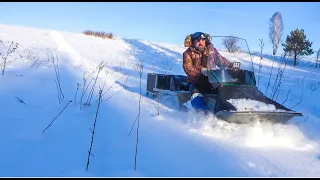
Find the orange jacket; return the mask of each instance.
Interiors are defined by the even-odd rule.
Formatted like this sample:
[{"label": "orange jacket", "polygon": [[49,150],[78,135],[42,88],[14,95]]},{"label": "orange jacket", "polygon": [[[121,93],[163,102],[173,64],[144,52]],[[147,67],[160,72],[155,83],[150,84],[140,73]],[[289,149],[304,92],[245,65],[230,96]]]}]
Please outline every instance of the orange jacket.
[{"label": "orange jacket", "polygon": [[[206,48],[203,53],[202,53],[197,50],[192,46],[189,47],[183,54],[183,68],[185,72],[187,75],[188,82],[192,83],[196,82],[201,72],[202,67],[203,68],[215,68],[217,64],[220,68],[222,64],[223,66],[228,67],[232,67],[232,63],[229,61],[218,52],[216,48],[215,49],[211,43],[206,47]],[[208,60],[209,60],[210,64],[207,64]]]}]

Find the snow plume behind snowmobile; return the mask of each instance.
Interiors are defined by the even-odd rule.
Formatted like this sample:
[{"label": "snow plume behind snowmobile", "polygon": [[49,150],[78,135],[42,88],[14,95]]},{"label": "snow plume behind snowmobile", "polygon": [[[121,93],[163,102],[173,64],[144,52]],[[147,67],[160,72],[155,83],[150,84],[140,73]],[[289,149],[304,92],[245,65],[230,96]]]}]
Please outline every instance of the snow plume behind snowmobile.
[{"label": "snow plume behind snowmobile", "polygon": [[[249,123],[257,121],[267,121],[273,123],[285,123],[292,118],[296,116],[302,116],[302,114],[291,110],[264,95],[256,86],[256,73],[250,50],[245,39],[234,37],[237,41],[238,46],[234,54],[240,62],[236,62],[233,69],[227,69],[223,66],[214,69],[208,66],[208,76],[206,77],[202,76],[201,79],[207,81],[211,84],[213,91],[207,91],[210,93],[203,94],[207,105],[210,112],[214,114],[219,119],[232,123]],[[172,75],[149,73],[147,77],[147,93],[151,93],[155,96],[172,95],[177,97],[180,107],[183,107],[185,102],[190,100],[189,86],[185,75]],[[223,42],[223,39],[218,40],[217,36],[213,36],[211,41],[220,53],[225,46],[219,46],[219,42]],[[232,36],[218,36],[224,38]],[[211,64],[208,60],[207,64]]]}]

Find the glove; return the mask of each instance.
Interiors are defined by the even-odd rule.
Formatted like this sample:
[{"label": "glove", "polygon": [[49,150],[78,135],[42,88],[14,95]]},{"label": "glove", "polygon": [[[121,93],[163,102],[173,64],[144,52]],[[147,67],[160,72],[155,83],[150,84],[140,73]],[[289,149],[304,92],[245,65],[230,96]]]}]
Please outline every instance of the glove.
[{"label": "glove", "polygon": [[201,70],[201,74],[205,76],[208,76],[208,69],[206,68],[202,68]]}]

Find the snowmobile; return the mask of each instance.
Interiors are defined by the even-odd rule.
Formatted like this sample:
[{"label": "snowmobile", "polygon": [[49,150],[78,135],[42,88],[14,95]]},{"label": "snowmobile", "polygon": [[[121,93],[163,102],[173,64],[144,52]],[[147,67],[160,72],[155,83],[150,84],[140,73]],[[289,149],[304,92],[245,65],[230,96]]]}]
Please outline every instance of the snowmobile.
[{"label": "snowmobile", "polygon": [[[250,123],[258,121],[263,122],[267,121],[271,123],[280,123],[284,124],[295,116],[303,116],[302,114],[289,109],[264,95],[256,86],[256,79],[253,71],[240,68],[240,62],[234,62],[234,65],[232,69],[223,68],[208,68],[207,76],[200,77],[203,81],[207,81],[211,85],[207,92],[203,94],[205,101],[210,113],[213,113],[218,119],[237,124]],[[146,86],[147,96],[150,92],[154,98],[161,95],[166,94],[175,96],[178,100],[180,109],[183,109],[185,103],[191,99],[191,95],[189,89],[189,84],[187,82],[187,76],[183,75],[148,73],[147,76],[147,88]],[[252,102],[256,102],[266,104],[267,107],[274,107],[266,110],[258,110],[251,107],[245,107],[245,104],[239,105],[232,104],[234,100],[248,100]]]}]

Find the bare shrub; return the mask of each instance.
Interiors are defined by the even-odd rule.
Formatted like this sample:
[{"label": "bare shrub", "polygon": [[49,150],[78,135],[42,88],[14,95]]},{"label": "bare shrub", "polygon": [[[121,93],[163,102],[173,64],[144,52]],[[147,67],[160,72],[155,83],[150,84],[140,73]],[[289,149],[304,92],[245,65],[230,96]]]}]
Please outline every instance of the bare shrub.
[{"label": "bare shrub", "polygon": [[51,122],[43,131],[44,132],[47,130],[58,117],[68,106],[72,101],[70,100],[66,105],[58,114],[58,115],[55,116],[55,117]]},{"label": "bare shrub", "polygon": [[99,97],[98,102],[99,100],[96,112],[94,121],[93,126],[93,130],[90,129],[92,128],[89,128],[92,134],[91,138],[90,147],[88,153],[88,155],[86,168],[87,171],[89,166],[91,154],[94,158],[94,156],[92,152],[92,147],[95,133],[95,129],[98,115],[99,110],[101,101],[101,96],[103,89],[100,88],[99,93]]},{"label": "bare shrub", "polygon": [[91,106],[91,101],[93,94],[95,90],[96,83],[98,79],[100,73],[106,65],[105,65],[103,61],[102,62],[101,61],[95,71],[97,71],[97,74],[95,79],[94,80],[94,84],[93,84],[88,96],[86,103],[83,105],[87,106]]},{"label": "bare shrub", "polygon": [[280,91],[280,87],[282,83],[282,80],[283,74],[286,68],[288,62],[288,58],[286,58],[287,54],[285,53],[281,58],[281,64],[280,62],[276,78],[274,82],[274,85],[272,89],[271,95],[271,99],[274,100],[275,96],[276,94],[276,100],[278,96]]},{"label": "bare shrub", "polygon": [[139,133],[140,116],[141,108],[141,102],[142,92],[141,87],[142,89],[141,83],[143,71],[143,64],[141,61],[138,65],[137,63],[137,69],[139,69],[140,81],[140,90],[139,94],[140,96],[139,101],[138,114],[135,120],[129,133],[129,137],[131,133],[136,122],[137,122],[136,137],[135,155],[134,164],[134,170],[138,169],[137,168],[137,157],[138,149]]},{"label": "bare shrub", "polygon": [[114,38],[114,34],[112,33],[107,33],[106,36],[107,38],[112,39]]},{"label": "bare shrub", "polygon": [[4,42],[0,40],[0,55],[3,61],[2,64],[2,75],[4,75],[5,69],[7,64],[8,64],[7,60],[10,55],[15,52],[18,47],[19,44],[17,43],[13,43],[15,42],[11,41],[10,45],[7,49],[3,43]]},{"label": "bare shrub", "polygon": [[57,54],[55,54],[55,57],[52,55],[49,60],[52,61],[54,67],[56,78],[55,83],[56,81],[56,86],[58,94],[58,99],[60,105],[61,103],[64,98],[64,96],[61,88],[60,79],[60,75],[59,64]]},{"label": "bare shrub", "polygon": [[114,34],[110,32],[111,33],[102,32],[104,31],[98,31],[86,30],[82,32],[84,33],[83,34],[91,36],[99,37],[104,39],[108,38],[109,39],[114,39]]},{"label": "bare shrub", "polygon": [[259,43],[260,50],[260,61],[259,66],[258,79],[258,83],[257,83],[259,87],[260,74],[261,70],[262,67],[261,62],[262,58],[263,59],[262,55],[263,57],[263,53],[264,45],[263,38],[258,40],[260,41],[260,45]]}]

